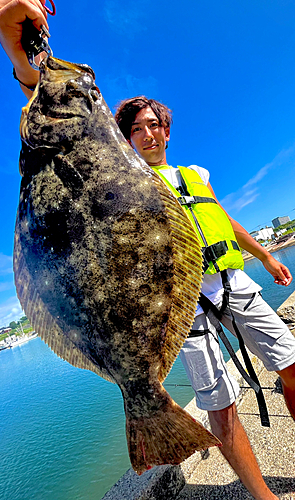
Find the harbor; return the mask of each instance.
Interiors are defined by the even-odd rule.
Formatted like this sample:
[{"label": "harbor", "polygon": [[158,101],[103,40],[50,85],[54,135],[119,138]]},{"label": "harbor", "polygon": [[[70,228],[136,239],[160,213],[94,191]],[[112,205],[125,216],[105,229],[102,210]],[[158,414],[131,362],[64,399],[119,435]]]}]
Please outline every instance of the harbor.
[{"label": "harbor", "polygon": [[0,342],[0,352],[3,350],[13,348],[21,345],[37,337],[39,335],[35,332],[31,332],[30,334],[24,334],[19,336],[13,335],[7,337],[7,338]]},{"label": "harbor", "polygon": [[[125,420],[121,395],[117,386],[106,381],[91,372],[75,368],[56,356],[38,337],[13,349],[7,349],[0,354],[0,418],[5,424],[1,436],[1,474],[0,482],[1,500],[63,500],[67,499],[84,500],[97,500],[117,494],[117,499],[172,500],[178,496],[185,495],[194,500],[205,485],[208,498],[230,500],[236,494],[249,499],[228,465],[222,462],[222,456],[210,450],[209,459],[202,460],[199,452],[180,467],[158,467],[139,477],[130,468],[125,433]],[[288,458],[288,446],[293,457],[294,427],[287,413],[282,417],[272,415],[284,415],[279,408],[275,413],[274,404],[283,400],[282,395],[272,392],[273,388],[268,381],[264,381],[264,370],[259,375],[262,385],[272,388],[266,391],[271,422],[271,429],[262,429],[258,420],[256,402],[251,390],[245,390],[239,406],[240,417],[247,427],[247,431],[259,460],[264,460],[260,447],[266,447],[264,453],[270,453],[267,446],[272,448],[270,458],[273,464],[273,470],[262,467],[266,481],[270,475],[272,483],[284,481],[280,498],[290,500],[295,489],[290,477],[295,476],[293,464]],[[245,263],[246,272],[263,287],[262,295],[275,311],[295,290],[295,281],[288,287],[278,287],[256,258]],[[189,403],[191,410],[196,411],[194,396],[181,363],[178,358],[164,383],[175,401],[184,407]],[[275,258],[286,265],[295,276],[295,246],[275,252]],[[252,414],[246,417],[246,404],[251,396]],[[202,421],[207,413],[199,411],[195,417]],[[208,482],[208,476],[214,474],[215,485]],[[290,314],[293,309],[292,302],[287,306]],[[236,349],[235,338],[231,336],[231,341]],[[275,463],[281,463],[275,472]],[[277,440],[276,431],[281,433]],[[282,462],[285,469],[281,473]],[[122,492],[124,483],[125,498]]]}]

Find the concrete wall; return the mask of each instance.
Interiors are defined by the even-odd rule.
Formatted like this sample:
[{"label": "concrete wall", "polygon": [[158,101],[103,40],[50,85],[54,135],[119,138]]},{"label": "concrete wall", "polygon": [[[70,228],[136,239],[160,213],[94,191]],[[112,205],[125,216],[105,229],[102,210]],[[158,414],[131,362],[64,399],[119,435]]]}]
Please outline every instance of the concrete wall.
[{"label": "concrete wall", "polygon": [[283,304],[278,308],[277,312],[278,314],[281,318],[288,326],[292,332],[295,337],[295,292],[293,292]]}]

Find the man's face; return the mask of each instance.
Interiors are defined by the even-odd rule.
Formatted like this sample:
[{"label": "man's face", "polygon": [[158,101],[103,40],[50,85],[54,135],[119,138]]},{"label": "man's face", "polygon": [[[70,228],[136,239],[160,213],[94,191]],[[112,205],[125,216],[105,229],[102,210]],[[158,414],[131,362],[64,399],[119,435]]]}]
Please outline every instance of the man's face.
[{"label": "man's face", "polygon": [[164,127],[159,125],[159,120],[153,111],[150,107],[146,107],[137,114],[132,125],[131,130],[130,143],[140,156],[151,166],[157,166],[167,164],[166,159],[166,151],[165,153],[166,143],[170,138],[170,131],[169,127]]}]

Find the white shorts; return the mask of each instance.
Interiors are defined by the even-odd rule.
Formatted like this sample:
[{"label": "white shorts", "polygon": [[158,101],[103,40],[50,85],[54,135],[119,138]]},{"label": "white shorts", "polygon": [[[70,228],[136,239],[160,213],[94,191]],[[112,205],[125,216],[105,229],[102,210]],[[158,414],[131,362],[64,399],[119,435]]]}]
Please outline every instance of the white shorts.
[{"label": "white shorts", "polygon": [[[237,382],[228,372],[218,340],[217,332],[204,313],[196,317],[192,330],[207,331],[205,335],[187,338],[180,353],[180,357],[192,386],[196,394],[196,403],[199,408],[209,411],[219,410],[225,408],[234,402],[239,393],[239,386]],[[239,294],[230,292],[230,308],[236,323],[246,345],[252,353],[261,359],[268,371],[281,371],[295,362],[295,338],[284,323],[262,298],[260,293],[250,294]],[[223,314],[221,322],[229,331],[235,335],[231,319],[230,311],[227,307]]]}]

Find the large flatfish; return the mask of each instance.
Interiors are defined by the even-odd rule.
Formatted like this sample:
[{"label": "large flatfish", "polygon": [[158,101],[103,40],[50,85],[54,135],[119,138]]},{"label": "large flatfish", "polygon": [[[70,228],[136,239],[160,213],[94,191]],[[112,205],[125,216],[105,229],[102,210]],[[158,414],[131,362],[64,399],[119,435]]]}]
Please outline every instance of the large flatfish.
[{"label": "large flatfish", "polygon": [[202,264],[199,245],[192,226],[175,198],[148,165],[138,157],[122,136],[95,83],[93,70],[85,65],[78,65],[48,57],[41,67],[39,84],[22,114],[21,125],[22,148],[20,156],[20,167],[22,178],[15,236],[14,268],[17,293],[23,309],[37,332],[55,353],[75,366],[93,371],[106,379],[117,383],[123,395],[126,418],[126,431],[131,464],[138,474],[156,465],[179,463],[196,451],[220,442],[174,402],[162,385],[192,325],[201,282]]}]

